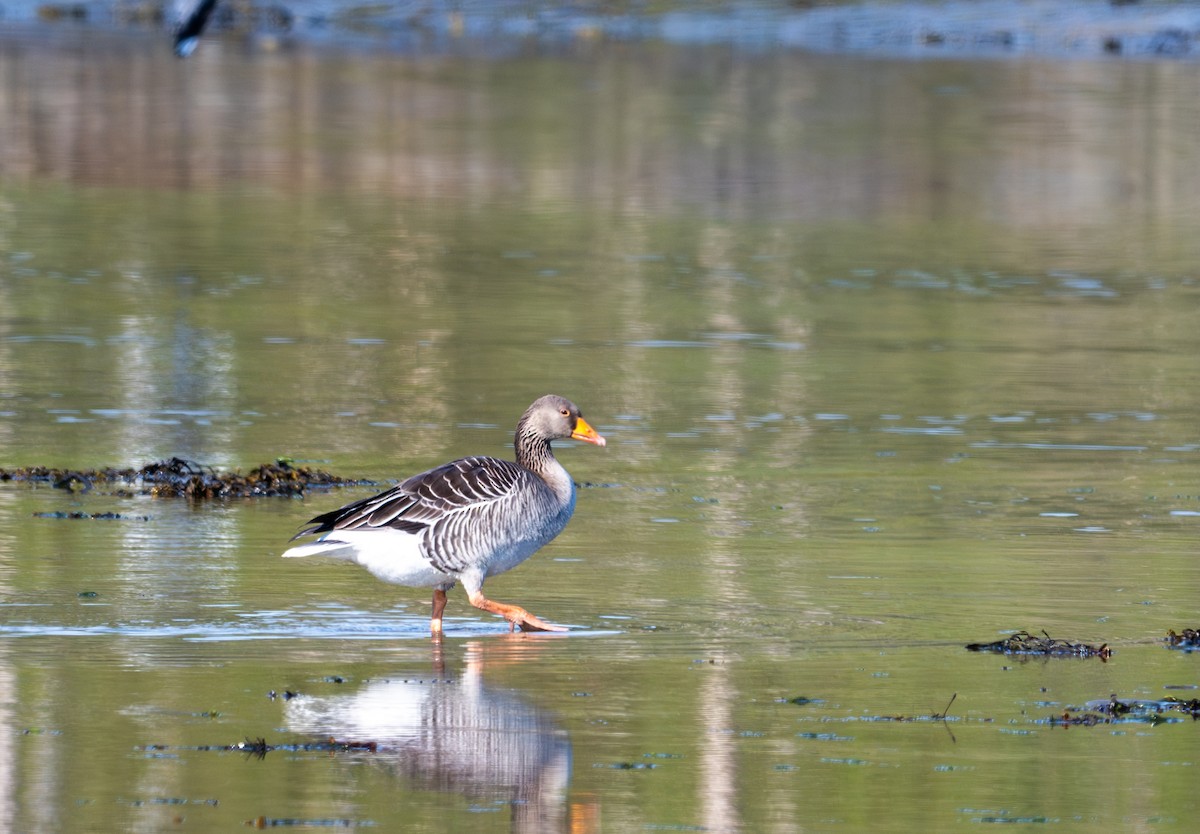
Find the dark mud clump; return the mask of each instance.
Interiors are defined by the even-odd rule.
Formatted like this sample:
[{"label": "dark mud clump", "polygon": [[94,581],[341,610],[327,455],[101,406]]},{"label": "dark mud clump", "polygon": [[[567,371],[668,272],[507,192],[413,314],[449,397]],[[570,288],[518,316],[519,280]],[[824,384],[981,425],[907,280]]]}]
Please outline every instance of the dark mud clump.
[{"label": "dark mud clump", "polygon": [[1076,643],[1061,639],[1052,638],[1043,630],[1040,636],[1024,631],[1017,632],[1004,639],[990,643],[977,643],[967,644],[965,648],[970,651],[993,652],[1014,655],[1087,658],[1096,657],[1106,661],[1112,655],[1112,649],[1105,643],[1098,647],[1082,643]]},{"label": "dark mud clump", "polygon": [[139,494],[157,497],[183,497],[195,500],[303,495],[308,489],[369,484],[373,482],[341,478],[306,466],[295,466],[285,458],[259,465],[245,473],[240,471],[226,472],[177,457],[144,465],[141,469],[111,468],[87,470],[70,470],[41,466],[0,469],[0,482],[21,482],[50,485],[76,492],[87,492],[101,487],[124,497]]},{"label": "dark mud clump", "polygon": [[1186,651],[1200,651],[1200,629],[1184,628],[1179,634],[1170,629],[1166,638],[1169,647]]}]

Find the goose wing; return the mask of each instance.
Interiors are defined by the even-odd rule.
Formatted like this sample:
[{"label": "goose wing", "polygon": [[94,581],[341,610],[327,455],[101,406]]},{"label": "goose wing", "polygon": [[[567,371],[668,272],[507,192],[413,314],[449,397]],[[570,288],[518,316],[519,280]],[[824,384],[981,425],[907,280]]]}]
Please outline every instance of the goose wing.
[{"label": "goose wing", "polygon": [[536,492],[536,477],[515,463],[485,456],[476,456],[456,460],[412,477],[388,490],[315,517],[294,538],[315,534],[333,534],[326,538],[335,538],[338,531],[394,530],[423,537],[423,551],[434,567],[447,572],[461,571],[472,562],[486,558],[489,550],[503,543],[498,540],[489,543],[489,536],[505,538],[508,531],[496,528],[498,505],[520,504],[520,495],[525,491]]},{"label": "goose wing", "polygon": [[292,538],[343,530],[365,530],[392,528],[409,533],[416,533],[435,524],[447,515],[507,498],[530,474],[515,463],[485,456],[475,456],[454,461],[412,477],[388,490],[312,518],[307,524],[311,525]]}]

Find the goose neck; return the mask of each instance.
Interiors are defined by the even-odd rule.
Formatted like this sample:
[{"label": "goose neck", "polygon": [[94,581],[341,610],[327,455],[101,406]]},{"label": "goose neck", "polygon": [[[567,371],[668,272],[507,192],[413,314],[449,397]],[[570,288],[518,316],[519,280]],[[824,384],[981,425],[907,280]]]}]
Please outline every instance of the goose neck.
[{"label": "goose neck", "polygon": [[516,459],[519,464],[544,478],[555,466],[557,462],[553,453],[549,440],[535,433],[519,429],[516,435],[515,443]]}]

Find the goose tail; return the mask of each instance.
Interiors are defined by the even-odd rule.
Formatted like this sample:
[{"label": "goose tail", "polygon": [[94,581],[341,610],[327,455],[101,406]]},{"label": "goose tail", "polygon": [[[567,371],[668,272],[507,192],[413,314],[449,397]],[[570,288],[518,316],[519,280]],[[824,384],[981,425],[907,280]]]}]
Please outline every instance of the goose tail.
[{"label": "goose tail", "polygon": [[282,554],[282,558],[298,558],[319,556],[350,561],[356,561],[355,547],[346,542],[329,539],[323,539],[298,545],[287,550]]}]

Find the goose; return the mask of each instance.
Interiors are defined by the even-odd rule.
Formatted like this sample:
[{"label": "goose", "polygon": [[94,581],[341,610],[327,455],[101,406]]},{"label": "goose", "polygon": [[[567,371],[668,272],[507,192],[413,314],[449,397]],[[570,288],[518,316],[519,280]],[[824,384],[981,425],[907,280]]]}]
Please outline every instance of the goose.
[{"label": "goose", "polygon": [[417,474],[386,491],[314,517],[292,540],[319,534],[318,539],[287,549],[283,557],[323,556],[356,563],[384,582],[412,587],[433,587],[430,633],[436,638],[442,635],[442,615],[447,603],[447,591],[460,581],[473,607],[505,617],[513,631],[568,631],[565,627],[547,623],[518,606],[490,600],[481,592],[485,579],[516,567],[563,531],[575,508],[575,483],[553,454],[551,440],[571,438],[604,448],[606,440],[585,420],[576,404],[558,395],[546,395],[533,402],[517,422],[515,437],[516,462],[485,456],[468,456]]}]

